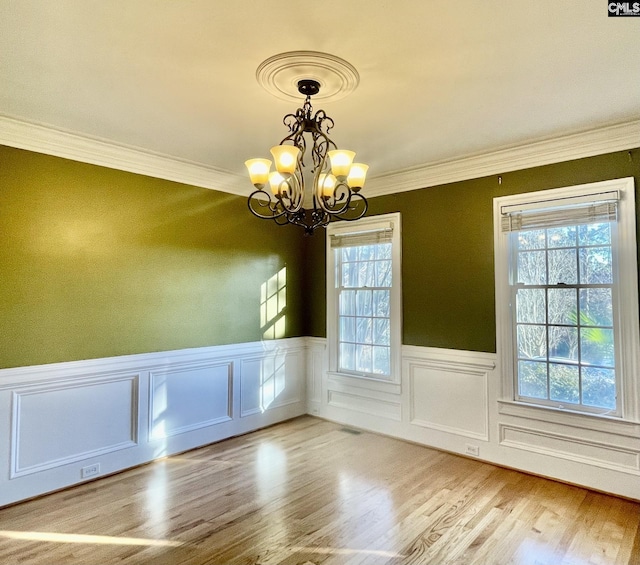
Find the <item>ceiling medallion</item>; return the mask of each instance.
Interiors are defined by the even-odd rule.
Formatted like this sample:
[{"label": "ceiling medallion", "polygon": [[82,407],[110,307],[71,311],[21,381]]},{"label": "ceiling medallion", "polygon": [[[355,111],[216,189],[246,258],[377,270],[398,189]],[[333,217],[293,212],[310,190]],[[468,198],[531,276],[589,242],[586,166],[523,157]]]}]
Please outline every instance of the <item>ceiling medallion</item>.
[{"label": "ceiling medallion", "polygon": [[359,83],[359,75],[357,71],[350,63],[336,56],[324,53],[312,51],[292,51],[273,56],[261,63],[256,72],[256,79],[263,88],[276,97],[287,101],[298,102],[300,98],[298,83],[302,80],[315,80],[320,86],[320,92],[315,95],[315,100],[322,101],[333,101],[338,100],[348,95],[355,90]]},{"label": "ceiling medallion", "polygon": [[[312,111],[311,98],[337,100],[355,89],[359,80],[357,71],[345,61],[330,55],[313,53],[310,62],[302,56],[311,52],[293,52],[273,57],[262,63],[257,72],[258,81],[270,91],[266,83],[275,88],[274,95],[288,100],[290,83],[294,80],[295,100],[305,97],[304,105],[293,114],[287,114],[282,121],[289,131],[279,144],[271,148],[276,170],[270,171],[272,162],[267,159],[251,159],[245,162],[255,191],[248,198],[248,208],[258,218],[274,220],[279,225],[292,224],[302,226],[306,234],[311,234],[319,227],[325,227],[332,220],[357,220],[367,212],[368,202],[360,192],[364,184],[368,166],[362,163],[353,163],[354,151],[340,150],[328,135],[335,123],[323,110]],[[304,161],[308,147],[311,159],[310,168],[306,170]],[[324,86],[328,86],[329,93],[325,93]],[[346,93],[340,88],[351,88]]]}]

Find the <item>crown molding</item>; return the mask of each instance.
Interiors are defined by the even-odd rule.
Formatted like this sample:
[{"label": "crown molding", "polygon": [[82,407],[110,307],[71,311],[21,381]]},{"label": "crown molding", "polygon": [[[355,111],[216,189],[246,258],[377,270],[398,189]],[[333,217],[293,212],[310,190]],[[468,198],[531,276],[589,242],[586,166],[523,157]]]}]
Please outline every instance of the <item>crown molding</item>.
[{"label": "crown molding", "polygon": [[368,179],[366,186],[366,197],[373,197],[402,192],[498,174],[587,157],[640,147],[640,119],[619,124],[555,138],[547,139],[454,160],[438,162],[415,168],[393,172]]},{"label": "crown molding", "polygon": [[122,145],[109,141],[85,136],[51,127],[14,118],[0,114],[0,144],[92,164],[196,186],[248,197],[247,182],[245,178],[227,171],[130,146]]},{"label": "crown molding", "polygon": [[[555,138],[542,140],[458,159],[433,163],[372,177],[367,181],[366,194],[368,198],[477,178],[608,153],[640,147],[640,119],[619,124]],[[102,166],[248,197],[251,188],[243,176],[202,164],[78,134],[0,114],[0,144]]]}]

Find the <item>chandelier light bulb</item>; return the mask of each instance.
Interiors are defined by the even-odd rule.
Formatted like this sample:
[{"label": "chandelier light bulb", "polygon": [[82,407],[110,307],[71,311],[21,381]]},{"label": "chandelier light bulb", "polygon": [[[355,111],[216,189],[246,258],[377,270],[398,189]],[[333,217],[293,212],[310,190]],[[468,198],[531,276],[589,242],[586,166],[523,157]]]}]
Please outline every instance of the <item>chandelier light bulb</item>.
[{"label": "chandelier light bulb", "polygon": [[300,149],[293,145],[278,145],[271,148],[271,153],[273,156],[276,169],[282,175],[286,177],[294,173],[297,165]]},{"label": "chandelier light bulb", "polygon": [[251,159],[246,161],[245,164],[248,170],[252,184],[258,188],[264,187],[268,181],[269,172],[271,165],[271,161],[267,159],[261,159]]},{"label": "chandelier light bulb", "polygon": [[286,196],[287,194],[288,183],[286,178],[278,172],[274,171],[269,174],[268,178],[272,194],[277,197],[280,196]]},{"label": "chandelier light bulb", "polygon": [[343,181],[348,176],[355,153],[356,152],[345,150],[333,150],[326,152],[330,160],[332,172],[335,177]]},{"label": "chandelier light bulb", "polygon": [[365,182],[366,176],[369,166],[365,164],[361,163],[353,163],[349,172],[347,179],[347,185],[355,192],[359,191],[363,187]]},{"label": "chandelier light bulb", "polygon": [[337,181],[336,177],[332,174],[320,174],[318,178],[318,184],[317,191],[318,195],[322,197],[327,198],[333,197]]}]

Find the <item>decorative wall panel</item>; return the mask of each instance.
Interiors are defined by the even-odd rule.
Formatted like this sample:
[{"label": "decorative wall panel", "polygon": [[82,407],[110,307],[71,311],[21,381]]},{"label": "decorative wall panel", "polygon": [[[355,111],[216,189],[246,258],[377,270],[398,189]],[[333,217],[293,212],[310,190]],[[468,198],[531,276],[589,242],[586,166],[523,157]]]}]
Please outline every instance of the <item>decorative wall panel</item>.
[{"label": "decorative wall panel", "polygon": [[535,453],[547,455],[618,471],[629,472],[640,475],[640,452],[636,449],[621,447],[564,434],[555,434],[544,431],[500,424],[500,445],[525,450]]},{"label": "decorative wall panel", "polygon": [[177,367],[167,370],[150,372],[150,398],[149,423],[150,439],[157,439],[232,420],[232,363],[191,367]]},{"label": "decorative wall panel", "polygon": [[449,366],[437,365],[430,365],[428,361],[420,362],[411,361],[408,366],[410,385],[411,424],[481,440],[488,440],[487,372],[469,369],[457,364]]},{"label": "decorative wall panel", "polygon": [[135,445],[137,440],[138,375],[123,377],[108,377],[71,382],[66,384],[56,383],[21,388],[13,391],[13,414],[11,432],[11,478],[16,477],[85,459]]}]

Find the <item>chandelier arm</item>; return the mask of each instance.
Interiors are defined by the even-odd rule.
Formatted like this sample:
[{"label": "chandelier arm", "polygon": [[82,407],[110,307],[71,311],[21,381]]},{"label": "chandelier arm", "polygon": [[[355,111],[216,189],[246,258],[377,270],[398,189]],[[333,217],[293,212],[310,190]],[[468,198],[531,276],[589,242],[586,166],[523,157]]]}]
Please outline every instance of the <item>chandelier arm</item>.
[{"label": "chandelier arm", "polygon": [[302,132],[304,128],[305,118],[305,113],[303,108],[298,108],[295,114],[290,113],[284,116],[283,121],[284,125],[288,127],[291,136],[297,132]]},{"label": "chandelier arm", "polygon": [[277,225],[282,225],[280,226],[286,225],[291,222],[290,221],[287,213],[283,214],[285,215],[279,215],[272,218]]},{"label": "chandelier arm", "polygon": [[287,179],[283,179],[278,187],[278,192],[272,196],[268,194],[265,190],[261,190],[271,199],[274,204],[274,208],[282,208],[285,213],[294,213],[302,208],[304,192],[303,178],[298,169]]},{"label": "chandelier arm", "polygon": [[318,207],[320,208],[329,214],[334,215],[341,214],[349,210],[350,202],[353,197],[356,193],[352,192],[351,190],[345,182],[338,182],[335,187],[332,196],[320,196],[317,198],[318,202]]},{"label": "chandelier arm", "polygon": [[323,131],[318,130],[313,132],[312,136],[313,138],[312,158],[314,165],[314,173],[319,172],[317,173],[328,172],[329,168],[326,163],[328,150],[337,149],[336,145]]},{"label": "chandelier arm", "polygon": [[[349,209],[347,211],[334,214],[336,218],[345,221],[353,221],[362,218],[366,213],[368,209],[368,202],[365,197],[358,193],[352,193],[350,198],[350,202],[352,205],[355,201],[355,205],[349,206]],[[355,214],[350,215],[346,215],[346,213],[351,211],[355,211]],[[361,210],[357,210],[359,206],[362,206]]]},{"label": "chandelier arm", "polygon": [[[250,194],[248,201],[248,208],[256,217],[263,219],[273,219],[278,218],[286,214],[287,210],[279,205],[279,201],[262,189],[258,189]],[[270,213],[262,212],[259,210],[262,208],[268,208]],[[280,211],[279,208],[283,208]]]},{"label": "chandelier arm", "polygon": [[296,167],[296,171],[291,176],[287,183],[290,189],[286,197],[288,204],[285,206],[287,213],[291,214],[297,212],[302,209],[304,197],[304,179],[301,172],[300,167]]},{"label": "chandelier arm", "polygon": [[[298,120],[292,113],[288,117],[296,118],[294,122],[291,124],[284,123],[289,127],[289,134],[281,140],[280,145],[284,144],[288,141],[292,141],[294,145],[298,146],[297,139],[302,137],[303,132],[304,134],[305,128],[304,130],[305,125],[304,121]],[[303,143],[304,141],[303,137],[302,139]]]},{"label": "chandelier arm", "polygon": [[316,113],[313,118],[313,122],[317,124],[319,130],[322,130],[322,126],[325,125],[326,131],[327,136],[335,124],[332,118],[329,117],[324,110],[320,109]]}]

